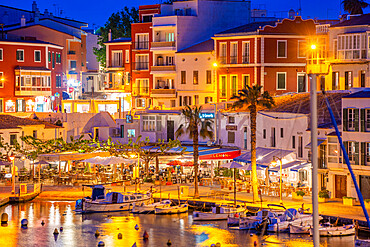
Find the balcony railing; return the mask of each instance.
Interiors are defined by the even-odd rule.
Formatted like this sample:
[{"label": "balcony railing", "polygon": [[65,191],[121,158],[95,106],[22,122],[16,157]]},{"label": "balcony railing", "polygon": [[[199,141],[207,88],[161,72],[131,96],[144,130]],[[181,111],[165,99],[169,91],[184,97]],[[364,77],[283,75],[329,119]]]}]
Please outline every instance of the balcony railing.
[{"label": "balcony railing", "polygon": [[134,65],[135,70],[148,70],[149,68],[149,62],[135,62],[135,67]]},{"label": "balcony railing", "polygon": [[152,89],[151,92],[151,96],[154,97],[176,97],[176,90],[174,89]]},{"label": "balcony railing", "polygon": [[122,61],[120,61],[112,60],[111,65],[110,67],[114,68],[123,67],[124,66]]},{"label": "balcony railing", "polygon": [[175,65],[158,65],[154,66],[151,66],[151,71],[176,71],[176,69]]},{"label": "balcony railing", "polygon": [[226,64],[226,57],[219,57],[219,59],[218,59],[220,64]]},{"label": "balcony railing", "polygon": [[243,56],[242,59],[242,63],[245,64],[249,64],[250,62],[250,57],[248,56]]},{"label": "balcony railing", "polygon": [[151,46],[152,48],[161,47],[175,47],[175,41],[157,41],[155,42],[151,42]]},{"label": "balcony railing", "polygon": [[237,64],[238,63],[237,58],[237,56],[230,56],[230,64]]},{"label": "balcony railing", "polygon": [[70,50],[69,52],[68,50],[68,55],[72,55],[76,54],[76,51]]},{"label": "balcony railing", "polygon": [[149,41],[138,41],[140,42],[135,42],[135,49],[138,50],[145,50],[149,49]]},{"label": "balcony railing", "polygon": [[132,92],[134,96],[145,96],[149,94],[149,87],[133,87]]}]

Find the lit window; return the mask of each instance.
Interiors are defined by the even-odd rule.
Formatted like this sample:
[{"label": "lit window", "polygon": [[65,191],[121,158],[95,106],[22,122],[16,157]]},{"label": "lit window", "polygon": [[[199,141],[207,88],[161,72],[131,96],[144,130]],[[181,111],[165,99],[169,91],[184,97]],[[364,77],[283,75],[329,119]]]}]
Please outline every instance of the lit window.
[{"label": "lit window", "polygon": [[277,90],[286,90],[286,72],[277,72]]},{"label": "lit window", "polygon": [[35,51],[34,52],[34,61],[37,62],[41,62],[41,51],[37,50]]},{"label": "lit window", "polygon": [[23,62],[24,60],[24,50],[17,50],[16,53],[16,58],[18,62]]},{"label": "lit window", "polygon": [[127,136],[129,138],[134,138],[135,136],[135,129],[128,129]]}]

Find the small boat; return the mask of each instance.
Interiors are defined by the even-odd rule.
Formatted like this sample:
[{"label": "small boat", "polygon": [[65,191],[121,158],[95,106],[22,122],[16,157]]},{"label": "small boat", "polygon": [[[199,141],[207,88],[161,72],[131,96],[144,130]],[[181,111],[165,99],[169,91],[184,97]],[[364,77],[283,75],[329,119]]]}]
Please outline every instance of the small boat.
[{"label": "small boat", "polygon": [[188,212],[188,204],[182,204],[180,205],[172,206],[160,208],[155,208],[155,214],[176,214]]},{"label": "small boat", "polygon": [[[354,235],[355,233],[355,227],[353,224],[340,226],[336,226],[329,224],[322,224],[319,228],[319,232],[320,236],[343,236]],[[313,229],[310,229],[310,235],[313,235]]]},{"label": "small boat", "polygon": [[236,206],[232,205],[215,205],[217,206],[213,207],[211,212],[206,212],[194,211],[193,214],[193,220],[196,221],[200,221],[219,220],[226,220],[229,218],[227,217],[232,217],[236,214],[242,213],[246,210],[245,209],[239,205]]},{"label": "small boat", "polygon": [[370,247],[370,239],[356,239],[355,242],[355,247]]},{"label": "small boat", "polygon": [[133,204],[132,213],[144,214],[155,213],[155,209],[158,208],[163,208],[170,207],[171,203],[171,201],[169,200],[164,200],[164,201],[148,204],[144,203],[146,202],[141,202],[135,203]]},{"label": "small boat", "polygon": [[83,213],[106,212],[125,211],[130,210],[133,204],[138,202],[149,203],[151,196],[150,192],[146,194],[138,193],[128,193],[110,192],[105,195],[105,187],[101,185],[95,185],[92,189],[92,197],[86,197],[82,199],[76,201],[75,210]]},{"label": "small boat", "polygon": [[290,224],[289,227],[289,233],[292,234],[309,234],[310,232],[311,225],[301,225],[303,226],[298,225],[298,226]]}]

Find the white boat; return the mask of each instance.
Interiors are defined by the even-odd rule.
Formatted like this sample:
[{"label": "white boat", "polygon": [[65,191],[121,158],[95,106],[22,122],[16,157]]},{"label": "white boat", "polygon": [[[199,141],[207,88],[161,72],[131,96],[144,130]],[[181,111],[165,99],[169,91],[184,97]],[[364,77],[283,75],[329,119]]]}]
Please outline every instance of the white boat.
[{"label": "white boat", "polygon": [[[324,224],[319,227],[319,232],[320,236],[341,236],[354,235],[355,233],[355,227],[353,224],[340,226],[335,226],[328,224]],[[310,229],[310,235],[314,234],[313,233],[313,229]]]},{"label": "white boat", "polygon": [[76,211],[80,211],[83,213],[106,212],[123,211],[127,211],[131,209],[133,204],[138,202],[149,203],[151,196],[150,192],[146,194],[136,193],[128,193],[110,192],[105,195],[105,190],[104,186],[100,185],[93,186],[92,197],[89,197],[81,199],[76,202]]},{"label": "white boat", "polygon": [[170,207],[171,203],[171,201],[169,200],[164,200],[164,201],[148,204],[147,204],[144,202],[135,202],[133,205],[132,209],[132,213],[144,214],[155,213],[155,209],[158,208],[163,208]]},{"label": "white boat", "polygon": [[304,226],[297,225],[299,226],[294,225],[290,224],[292,225],[289,225],[289,233],[292,234],[309,234],[310,232],[311,225],[302,225]]},{"label": "white boat", "polygon": [[188,212],[188,204],[181,204],[181,205],[165,207],[161,208],[155,208],[155,214],[176,214]]},{"label": "white boat", "polygon": [[355,242],[355,247],[370,247],[370,239],[356,239]]},{"label": "white boat", "polygon": [[229,218],[227,217],[232,217],[236,214],[242,213],[245,212],[245,209],[239,205],[235,206],[227,205],[215,205],[217,206],[213,207],[211,212],[206,212],[194,211],[193,214],[193,220],[196,221],[220,220],[226,220]]}]

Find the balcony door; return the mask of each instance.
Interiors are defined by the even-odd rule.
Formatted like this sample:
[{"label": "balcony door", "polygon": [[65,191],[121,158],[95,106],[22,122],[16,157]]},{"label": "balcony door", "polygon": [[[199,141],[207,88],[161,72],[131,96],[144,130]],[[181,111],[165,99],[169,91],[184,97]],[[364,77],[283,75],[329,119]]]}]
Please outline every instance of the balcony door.
[{"label": "balcony door", "polygon": [[335,175],[335,197],[337,198],[341,198],[345,196],[347,196],[347,176],[345,175]]},{"label": "balcony door", "polygon": [[167,142],[169,142],[169,140],[173,140],[175,139],[174,134],[174,121],[172,120],[167,120]]},{"label": "balcony door", "polygon": [[306,75],[303,73],[299,73],[297,76],[297,80],[298,86],[297,84],[298,92],[306,92]]}]

